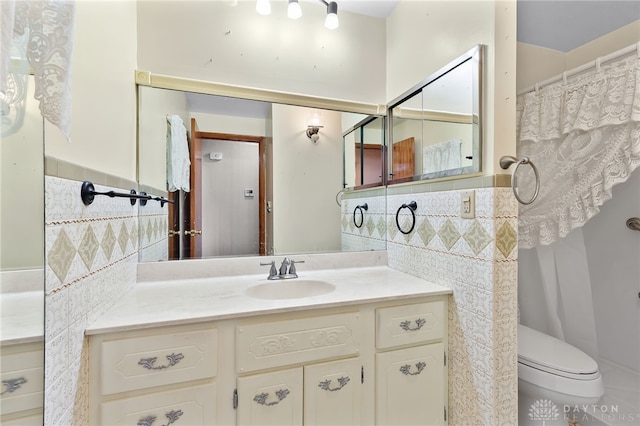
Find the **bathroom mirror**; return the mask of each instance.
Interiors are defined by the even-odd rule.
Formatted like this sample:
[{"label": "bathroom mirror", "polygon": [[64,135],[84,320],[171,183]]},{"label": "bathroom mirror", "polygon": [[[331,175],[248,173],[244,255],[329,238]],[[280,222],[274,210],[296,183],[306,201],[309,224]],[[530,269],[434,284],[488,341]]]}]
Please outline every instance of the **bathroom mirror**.
[{"label": "bathroom mirror", "polygon": [[[342,226],[345,212],[336,201],[344,187],[343,133],[358,124],[382,147],[384,129],[381,117],[353,112],[344,112],[336,109],[296,106],[294,101],[289,104],[138,85],[138,92],[138,180],[142,190],[170,197],[177,203],[168,207],[168,259],[203,258],[222,256],[269,255],[342,251]],[[180,116],[192,147],[195,139],[200,148],[190,169],[200,184],[190,191],[166,192],[167,150],[167,116]],[[316,140],[307,134],[307,130],[315,119],[321,120]],[[141,251],[140,261],[166,260],[158,257],[146,257]]]},{"label": "bathroom mirror", "polygon": [[0,196],[0,228],[1,239],[0,274],[0,346],[2,353],[2,391],[0,409],[0,424],[13,420],[22,424],[42,424],[42,400],[44,381],[43,355],[44,301],[43,249],[44,245],[44,152],[44,123],[34,96],[34,75],[15,71],[10,79],[10,98],[3,98],[2,110],[0,156],[1,161]]},{"label": "bathroom mirror", "polygon": [[385,121],[383,116],[369,116],[357,123],[346,131],[343,136],[344,150],[344,184],[345,188],[361,189],[374,187],[383,185],[383,175],[385,144]]},{"label": "bathroom mirror", "polygon": [[416,85],[389,104],[388,111],[390,145],[388,155],[389,184],[475,173],[481,171],[481,139],[482,131],[481,103],[482,62],[483,46],[476,46],[438,71]]}]

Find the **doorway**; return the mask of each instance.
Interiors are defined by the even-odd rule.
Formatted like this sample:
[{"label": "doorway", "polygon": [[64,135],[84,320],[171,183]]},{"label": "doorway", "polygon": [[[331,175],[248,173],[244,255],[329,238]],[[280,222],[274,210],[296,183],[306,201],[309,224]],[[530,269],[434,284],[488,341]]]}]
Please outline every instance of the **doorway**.
[{"label": "doorway", "polygon": [[266,255],[266,147],[265,138],[260,136],[240,135],[199,131],[196,120],[192,118],[189,144],[191,164],[191,193],[172,193],[179,203],[169,211],[169,220],[173,227],[173,238],[169,238],[169,253],[171,259],[184,259],[217,256]]}]

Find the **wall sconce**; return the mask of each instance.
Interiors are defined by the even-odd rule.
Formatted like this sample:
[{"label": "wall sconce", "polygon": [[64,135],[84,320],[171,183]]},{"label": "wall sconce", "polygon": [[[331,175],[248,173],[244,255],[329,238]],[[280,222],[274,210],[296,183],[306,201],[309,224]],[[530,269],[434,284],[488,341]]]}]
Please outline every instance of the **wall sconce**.
[{"label": "wall sconce", "polygon": [[307,122],[307,126],[306,133],[307,137],[315,144],[319,139],[319,130],[323,127],[322,124],[321,114],[317,112],[313,112],[310,116]]},{"label": "wall sconce", "polygon": [[[318,0],[327,7],[327,14],[325,20],[325,27],[332,30],[339,27],[339,21],[337,13],[338,9],[337,1],[332,1],[328,2],[324,0]],[[299,3],[299,0],[288,0],[287,16],[291,19],[299,19],[302,15],[302,10]],[[270,15],[271,11],[271,0],[256,0],[256,11],[262,15]]]}]

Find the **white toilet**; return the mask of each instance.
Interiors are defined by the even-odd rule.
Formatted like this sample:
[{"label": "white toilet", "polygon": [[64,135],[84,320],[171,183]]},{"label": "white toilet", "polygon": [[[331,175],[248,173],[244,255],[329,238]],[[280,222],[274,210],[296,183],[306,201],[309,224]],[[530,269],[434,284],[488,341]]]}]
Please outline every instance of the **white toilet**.
[{"label": "white toilet", "polygon": [[576,406],[596,404],[604,393],[603,381],[596,362],[587,354],[563,341],[520,324],[518,324],[518,373],[519,425],[541,425],[544,419],[546,425],[557,424],[567,424],[566,416],[571,413]]}]

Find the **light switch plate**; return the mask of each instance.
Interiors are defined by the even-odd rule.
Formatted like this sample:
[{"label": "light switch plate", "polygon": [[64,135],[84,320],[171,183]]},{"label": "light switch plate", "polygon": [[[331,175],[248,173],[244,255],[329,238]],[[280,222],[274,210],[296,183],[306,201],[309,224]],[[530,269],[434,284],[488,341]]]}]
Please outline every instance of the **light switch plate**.
[{"label": "light switch plate", "polygon": [[460,214],[461,218],[470,219],[475,218],[475,193],[474,189],[469,191],[461,191],[461,201]]}]

